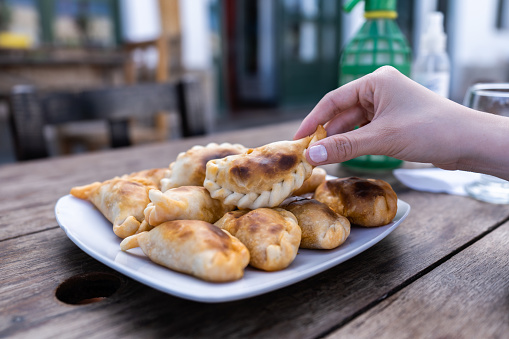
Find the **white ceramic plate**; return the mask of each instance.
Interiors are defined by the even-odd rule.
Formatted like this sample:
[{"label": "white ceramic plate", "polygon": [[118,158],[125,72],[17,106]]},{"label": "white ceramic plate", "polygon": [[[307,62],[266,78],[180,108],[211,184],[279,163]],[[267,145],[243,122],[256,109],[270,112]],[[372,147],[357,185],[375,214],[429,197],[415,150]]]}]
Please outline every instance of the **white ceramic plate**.
[{"label": "white ceramic plate", "polygon": [[242,299],[266,293],[295,283],[324,271],[347,260],[364,251],[379,242],[394,230],[406,217],[410,210],[410,205],[398,199],[398,210],[394,221],[386,226],[371,228],[352,227],[350,235],[345,243],[338,248],[331,250],[310,250],[300,249],[294,262],[286,269],[275,272],[265,272],[248,267],[243,278],[237,281],[228,283],[214,283],[206,282],[190,276],[173,271],[150,261],[139,248],[124,252],[119,249],[120,239],[113,232],[111,223],[88,201],[81,200],[70,195],[66,195],[58,200],[55,208],[56,218],[60,226],[74,243],[89,255],[115,270],[140,282],[166,293],[183,298],[203,302],[215,303]]}]

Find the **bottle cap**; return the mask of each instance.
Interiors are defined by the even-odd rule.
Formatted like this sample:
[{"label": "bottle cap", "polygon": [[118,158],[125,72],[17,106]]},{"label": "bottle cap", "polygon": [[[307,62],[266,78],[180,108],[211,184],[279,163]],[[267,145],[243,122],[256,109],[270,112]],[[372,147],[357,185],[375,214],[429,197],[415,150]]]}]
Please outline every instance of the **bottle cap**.
[{"label": "bottle cap", "polygon": [[[383,18],[394,19],[397,17],[396,6],[397,4],[397,0],[364,0],[365,4],[365,12],[364,16],[369,19]],[[345,4],[344,9],[346,12],[350,12],[361,0],[351,0]]]}]

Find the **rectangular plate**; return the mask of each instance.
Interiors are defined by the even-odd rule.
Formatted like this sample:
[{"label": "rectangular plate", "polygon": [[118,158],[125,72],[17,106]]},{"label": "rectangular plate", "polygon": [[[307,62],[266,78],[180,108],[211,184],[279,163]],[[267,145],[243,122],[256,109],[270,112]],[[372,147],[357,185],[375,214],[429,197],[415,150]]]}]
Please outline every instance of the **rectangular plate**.
[{"label": "rectangular plate", "polygon": [[345,243],[333,250],[314,250],[300,249],[293,263],[286,269],[274,272],[265,272],[250,267],[246,268],[244,277],[238,281],[226,283],[210,283],[169,269],[154,263],[147,258],[139,247],[124,253],[119,247],[121,239],[113,233],[112,224],[89,202],[67,195],[60,198],[55,207],[56,218],[60,226],[74,243],[85,252],[102,263],[133,279],[163,292],[179,297],[196,301],[212,303],[238,300],[266,293],[295,283],[324,271],[347,260],[364,251],[379,242],[399,226],[409,213],[411,207],[405,202],[398,199],[398,209],[395,219],[390,224],[380,227],[368,228],[352,227],[351,232]]}]

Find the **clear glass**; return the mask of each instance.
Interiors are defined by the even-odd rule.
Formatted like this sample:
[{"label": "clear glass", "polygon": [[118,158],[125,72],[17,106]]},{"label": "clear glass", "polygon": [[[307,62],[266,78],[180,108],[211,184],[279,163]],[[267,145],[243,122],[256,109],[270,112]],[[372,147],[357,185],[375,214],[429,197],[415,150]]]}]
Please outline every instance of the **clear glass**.
[{"label": "clear glass", "polygon": [[[466,94],[464,101],[464,105],[477,110],[485,112],[509,117],[509,83],[501,83],[497,84],[477,84],[470,87]],[[465,187],[466,192],[471,196],[479,200],[497,204],[509,204],[509,181],[504,180],[493,176],[483,174],[479,181],[470,184]]]}]

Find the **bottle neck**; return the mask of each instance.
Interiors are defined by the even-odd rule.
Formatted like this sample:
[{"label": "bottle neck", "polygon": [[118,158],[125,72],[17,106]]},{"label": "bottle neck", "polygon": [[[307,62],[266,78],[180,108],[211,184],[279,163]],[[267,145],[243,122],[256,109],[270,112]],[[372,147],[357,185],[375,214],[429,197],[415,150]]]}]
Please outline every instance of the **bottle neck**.
[{"label": "bottle neck", "polygon": [[446,39],[445,35],[432,36],[426,35],[421,38],[420,50],[421,48],[421,54],[439,54],[446,53]]},{"label": "bottle neck", "polygon": [[396,19],[398,15],[396,11],[386,10],[379,10],[377,11],[368,11],[364,13],[364,17],[367,19]]}]

